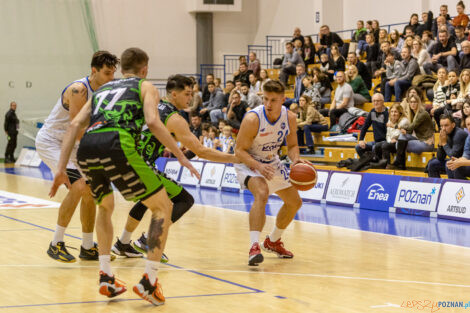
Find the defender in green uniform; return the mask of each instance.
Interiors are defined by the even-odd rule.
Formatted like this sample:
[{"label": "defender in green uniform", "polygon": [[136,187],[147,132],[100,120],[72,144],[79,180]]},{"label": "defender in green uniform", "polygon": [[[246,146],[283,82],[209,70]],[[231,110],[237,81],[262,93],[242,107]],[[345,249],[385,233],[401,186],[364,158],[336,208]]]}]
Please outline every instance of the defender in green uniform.
[{"label": "defender in green uniform", "polygon": [[[179,75],[169,77],[166,88],[168,100],[160,100],[158,108],[160,119],[181,144],[198,156],[205,159],[217,162],[238,163],[238,159],[233,155],[225,153],[212,149],[203,146],[195,136],[191,132],[188,124],[184,118],[179,114],[180,110],[187,108],[192,96],[192,81],[187,77]],[[128,257],[139,257],[143,255],[139,252],[147,252],[147,239],[144,233],[134,244],[134,247],[131,246],[131,235],[138,225],[147,209],[147,208],[142,202],[138,202],[130,211],[127,222],[122,234],[111,250],[118,255],[124,255]],[[174,224],[182,215],[190,209],[194,202],[193,197],[180,185],[162,174],[162,181],[170,199],[173,201],[173,208],[171,220]],[[157,174],[161,174],[155,167],[155,162],[162,153],[165,147],[144,125],[138,150],[142,155],[143,159],[148,163]],[[166,257],[163,253],[161,262],[168,262]]]},{"label": "defender in green uniform", "polygon": [[77,155],[79,165],[88,178],[94,199],[99,205],[99,210],[96,227],[99,247],[100,275],[100,293],[109,297],[114,297],[126,291],[126,287],[116,281],[110,267],[110,251],[112,243],[113,231],[111,218],[114,206],[111,183],[118,188],[120,192],[127,200],[141,201],[153,212],[149,231],[149,252],[143,277],[133,289],[139,296],[156,305],[162,305],[165,300],[156,273],[168,234],[172,205],[163,187],[162,179],[151,170],[136,150],[136,143],[140,138],[142,127],[145,122],[152,133],[175,154],[181,164],[186,167],[196,176],[201,177],[181,151],[159,118],[158,112],[155,108],[158,102],[158,92],[152,84],[144,80],[148,71],[148,55],[139,48],[131,48],[124,51],[121,57],[121,65],[124,78],[107,83],[98,89],[72,122],[64,138],[58,168],[50,194],[54,195],[61,184],[70,185],[65,170],[73,145],[79,131],[89,125],[80,143]]}]

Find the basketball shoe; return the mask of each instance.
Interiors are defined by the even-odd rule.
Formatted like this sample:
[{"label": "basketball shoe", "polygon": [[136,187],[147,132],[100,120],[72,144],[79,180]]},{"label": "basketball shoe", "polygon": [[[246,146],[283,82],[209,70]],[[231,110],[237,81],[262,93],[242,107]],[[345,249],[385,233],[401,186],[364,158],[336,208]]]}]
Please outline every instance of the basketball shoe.
[{"label": "basketball shoe", "polygon": [[249,252],[249,263],[247,263],[251,266],[256,266],[259,264],[257,263],[262,263],[264,259],[263,254],[262,256],[259,244],[257,242],[253,244]]},{"label": "basketball shoe", "polygon": [[56,245],[52,245],[52,241],[47,251],[47,254],[53,259],[62,262],[68,263],[72,263],[76,261],[75,257],[68,252],[67,250],[64,242],[57,242],[57,244]]},{"label": "basketball shoe", "polygon": [[270,240],[269,236],[266,236],[266,238],[261,247],[263,250],[277,254],[279,258],[293,258],[294,254],[284,248],[284,245],[282,241],[281,243],[280,237],[277,241],[273,242]]},{"label": "basketball shoe", "polygon": [[[79,258],[83,260],[99,261],[99,256],[97,243],[94,243],[94,245],[92,248],[88,249],[86,249],[82,246],[80,247],[80,251]],[[114,255],[110,255],[110,260],[112,261],[116,259],[116,256]]]},{"label": "basketball shoe", "polygon": [[137,258],[144,257],[142,253],[134,249],[130,243],[129,244],[125,244],[120,241],[118,237],[116,242],[112,248],[112,252],[120,256],[125,256],[129,258]]},{"label": "basketball shoe", "polygon": [[162,287],[158,282],[158,277],[153,285],[151,285],[147,274],[144,274],[142,278],[138,284],[133,287],[133,291],[142,298],[157,306],[165,304],[165,298],[163,295]]},{"label": "basketball shoe", "polygon": [[100,284],[99,293],[108,297],[111,298],[123,293],[127,290],[124,284],[117,282],[114,275],[112,277],[108,275],[102,271],[100,271]]},{"label": "basketball shoe", "polygon": [[[136,250],[142,253],[147,253],[148,247],[147,242],[147,238],[145,237],[145,233],[142,233],[141,237],[136,241],[133,242],[133,246],[135,249]],[[168,263],[169,259],[165,254],[166,253],[162,253],[161,261],[159,262],[164,263]]]}]

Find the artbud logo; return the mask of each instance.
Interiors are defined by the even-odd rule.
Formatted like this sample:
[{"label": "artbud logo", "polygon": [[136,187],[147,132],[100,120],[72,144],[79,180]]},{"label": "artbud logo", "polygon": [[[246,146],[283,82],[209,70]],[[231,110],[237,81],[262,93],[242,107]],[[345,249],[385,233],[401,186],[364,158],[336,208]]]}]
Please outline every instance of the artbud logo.
[{"label": "artbud logo", "polygon": [[464,190],[462,186],[459,191],[456,193],[456,197],[457,203],[461,203],[460,202],[465,196]]},{"label": "artbud logo", "polygon": [[434,186],[429,194],[421,193],[417,190],[409,189],[404,189],[400,190],[399,196],[398,200],[410,203],[423,204],[430,205],[432,201],[433,196],[436,195],[436,189]]},{"label": "artbud logo", "polygon": [[[467,209],[463,204],[462,206],[458,205],[448,205],[447,210],[447,212],[459,213],[460,214],[465,214]],[[455,195],[455,196],[457,203],[458,204],[459,204],[461,200],[465,197],[465,195],[463,187],[461,187],[457,192]]]},{"label": "artbud logo", "polygon": [[385,190],[383,186],[377,183],[373,183],[366,191],[368,192],[368,199],[371,200],[384,201],[388,201],[390,195],[389,194],[385,192]]}]

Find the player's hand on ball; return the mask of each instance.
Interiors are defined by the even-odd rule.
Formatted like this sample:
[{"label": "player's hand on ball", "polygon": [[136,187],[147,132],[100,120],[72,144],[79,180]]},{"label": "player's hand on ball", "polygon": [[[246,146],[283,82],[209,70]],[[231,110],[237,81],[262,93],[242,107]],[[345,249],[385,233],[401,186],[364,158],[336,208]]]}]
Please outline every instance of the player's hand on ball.
[{"label": "player's hand on ball", "polygon": [[60,185],[65,184],[68,189],[70,189],[71,185],[68,177],[65,171],[58,171],[54,177],[53,184],[50,190],[49,195],[50,197],[54,197]]}]

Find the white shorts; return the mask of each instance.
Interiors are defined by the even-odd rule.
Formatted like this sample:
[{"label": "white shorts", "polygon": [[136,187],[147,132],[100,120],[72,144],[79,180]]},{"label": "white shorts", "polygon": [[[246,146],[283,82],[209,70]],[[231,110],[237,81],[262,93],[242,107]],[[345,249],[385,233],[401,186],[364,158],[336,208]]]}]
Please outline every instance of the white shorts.
[{"label": "white shorts", "polygon": [[[56,139],[50,137],[41,130],[37,134],[35,142],[36,150],[39,156],[44,163],[49,167],[53,174],[57,173],[58,166],[61,150],[61,146],[62,142]],[[66,167],[67,169],[78,170],[79,168],[77,164],[76,158],[77,150],[77,144],[73,150],[69,161]]]},{"label": "white shorts", "polygon": [[[272,163],[276,168],[273,178],[270,180],[265,179],[267,183],[269,190],[269,195],[281,190],[288,188],[292,186],[289,179],[289,172],[285,166],[285,165],[278,161],[277,163],[276,161]],[[237,174],[237,179],[242,189],[247,189],[247,186],[245,185],[245,181],[247,177],[265,177],[256,170],[252,170],[244,164],[233,164]]]}]

